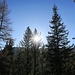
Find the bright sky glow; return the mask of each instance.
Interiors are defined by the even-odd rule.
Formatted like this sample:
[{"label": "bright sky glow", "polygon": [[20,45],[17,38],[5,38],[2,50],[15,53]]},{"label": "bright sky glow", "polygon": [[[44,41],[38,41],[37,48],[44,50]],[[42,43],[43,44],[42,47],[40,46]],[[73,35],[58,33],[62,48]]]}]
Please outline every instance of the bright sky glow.
[{"label": "bright sky glow", "polygon": [[12,27],[14,31],[13,30],[12,36],[14,40],[15,38],[15,44],[16,46],[23,37],[24,32],[28,26],[30,27],[33,32],[35,28],[39,31],[37,32],[41,32],[42,40],[44,43],[47,43],[46,36],[48,35],[48,31],[50,31],[49,25],[52,25],[48,22],[52,20],[53,11],[52,9],[54,4],[56,4],[56,5],[58,8],[58,12],[62,19],[62,23],[63,21],[65,26],[66,24],[66,28],[69,32],[69,36],[68,37],[71,42],[71,43],[75,43],[75,40],[71,39],[74,37],[75,37],[75,2],[72,1],[74,0],[6,0],[8,4],[9,9],[11,9],[10,17],[12,22]]},{"label": "bright sky glow", "polygon": [[40,36],[36,35],[35,34],[33,41],[34,39],[34,42],[38,43],[38,42],[42,41],[41,40]]}]

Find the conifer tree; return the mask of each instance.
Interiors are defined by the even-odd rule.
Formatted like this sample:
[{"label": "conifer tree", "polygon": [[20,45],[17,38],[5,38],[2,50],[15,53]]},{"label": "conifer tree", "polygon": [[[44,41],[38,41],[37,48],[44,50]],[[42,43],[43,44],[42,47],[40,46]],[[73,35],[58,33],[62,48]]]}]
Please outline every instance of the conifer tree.
[{"label": "conifer tree", "polygon": [[[34,59],[33,63],[34,63],[33,65],[34,65],[34,71],[33,71],[33,75],[40,75],[40,67],[39,66],[40,66],[40,50],[39,47],[40,47],[40,42],[41,42],[40,34],[38,33],[37,29],[35,28],[34,33],[33,33],[33,52],[34,54],[33,54],[33,59]],[[39,39],[39,40],[38,39]],[[37,40],[38,40],[38,41]]]},{"label": "conifer tree", "polygon": [[43,44],[42,48],[39,50],[41,50],[40,55],[40,67],[41,75],[45,75],[45,52],[46,54],[45,49],[45,45]]},{"label": "conifer tree", "polygon": [[[24,75],[22,74],[29,75],[30,75],[32,70],[32,58],[31,49],[32,45],[31,42],[32,32],[30,28],[28,26],[24,34],[23,40],[20,41],[20,48],[19,46],[20,50],[17,56],[17,59],[15,61],[15,65],[14,74],[19,75]],[[15,71],[15,69],[16,69],[16,70]]]},{"label": "conifer tree", "polygon": [[6,39],[8,38],[12,35],[9,33],[13,30],[12,29],[10,26],[11,23],[9,17],[8,16],[10,12],[9,8],[8,10],[8,4],[7,6],[6,0],[0,0],[0,41],[8,40]]},{"label": "conifer tree", "polygon": [[25,51],[20,51],[23,49],[20,48],[18,49],[19,51],[15,59],[14,60],[13,66],[12,75],[21,75],[26,74],[25,69],[26,71],[25,67],[25,63],[26,63],[24,56],[25,58],[25,53],[24,55]]},{"label": "conifer tree", "polygon": [[[47,49],[46,59],[47,63],[46,61],[46,72],[45,70],[46,74],[47,75],[51,75],[49,74],[54,75],[68,75],[69,70],[72,71],[71,69],[74,68],[73,63],[72,65],[73,61],[72,63],[71,59],[72,61],[71,56],[73,56],[72,52],[73,48],[73,46],[69,46],[69,42],[71,41],[68,41],[68,32],[69,34],[68,30],[65,29],[65,27],[64,23],[61,22],[62,18],[61,20],[61,16],[59,16],[58,11],[56,10],[58,10],[56,5],[54,5],[53,9],[53,13],[52,20],[50,21],[48,21],[52,24],[49,26],[51,31],[47,33],[49,34],[47,37],[48,44],[47,45],[48,51]],[[72,73],[69,74],[72,75]]]},{"label": "conifer tree", "polygon": [[21,40],[21,45],[24,49],[25,47],[25,61],[24,59],[25,63],[25,69],[26,73],[24,74],[29,75],[30,75],[32,68],[32,56],[31,52],[32,44],[31,42],[32,32],[31,30],[28,26],[27,29],[25,33],[22,41]]},{"label": "conifer tree", "polygon": [[0,71],[0,75],[10,75],[12,69],[12,65],[13,55],[13,50],[11,40],[12,42],[11,38],[10,40],[6,42],[5,48],[1,51],[1,54],[0,59],[2,64],[0,64],[1,67],[2,65],[2,70]]}]

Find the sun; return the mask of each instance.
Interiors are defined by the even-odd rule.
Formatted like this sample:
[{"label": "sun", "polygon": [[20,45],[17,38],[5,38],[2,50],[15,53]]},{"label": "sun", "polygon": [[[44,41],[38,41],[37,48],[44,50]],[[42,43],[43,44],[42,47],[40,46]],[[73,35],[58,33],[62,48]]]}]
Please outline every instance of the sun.
[{"label": "sun", "polygon": [[41,39],[40,36],[36,35],[34,37],[34,42],[37,42],[35,43],[40,42]]}]

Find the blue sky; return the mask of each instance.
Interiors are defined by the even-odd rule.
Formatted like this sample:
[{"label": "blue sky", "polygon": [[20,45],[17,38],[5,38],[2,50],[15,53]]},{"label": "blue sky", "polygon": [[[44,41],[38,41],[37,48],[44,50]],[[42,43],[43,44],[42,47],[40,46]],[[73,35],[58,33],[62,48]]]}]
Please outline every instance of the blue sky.
[{"label": "blue sky", "polygon": [[33,32],[35,28],[37,29],[39,33],[41,32],[42,39],[45,44],[46,42],[46,36],[48,35],[48,31],[50,31],[49,24],[50,26],[49,20],[50,22],[53,14],[53,10],[52,9],[54,4],[56,4],[57,8],[58,6],[58,12],[60,16],[61,14],[62,22],[64,22],[64,25],[66,25],[66,29],[69,31],[69,35],[68,37],[72,44],[73,42],[74,44],[75,40],[72,40],[72,37],[75,37],[75,2],[74,4],[73,0],[6,0],[8,4],[9,9],[11,9],[10,17],[12,22],[12,27],[14,31],[12,32],[12,36],[15,40],[15,44],[16,46],[23,37],[23,35],[25,31],[28,26],[30,27]]}]

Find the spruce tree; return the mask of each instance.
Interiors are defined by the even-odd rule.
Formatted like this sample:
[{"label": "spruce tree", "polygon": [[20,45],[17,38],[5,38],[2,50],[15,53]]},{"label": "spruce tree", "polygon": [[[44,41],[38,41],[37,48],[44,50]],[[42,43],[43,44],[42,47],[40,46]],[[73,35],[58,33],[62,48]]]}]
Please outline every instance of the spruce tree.
[{"label": "spruce tree", "polygon": [[[61,20],[61,16],[59,16],[58,11],[56,10],[58,10],[56,5],[54,5],[53,9],[53,13],[52,20],[50,21],[48,21],[52,24],[49,26],[51,31],[47,33],[49,34],[47,37],[47,43],[48,41],[47,47],[48,49],[46,55],[46,72],[45,70],[46,74],[47,75],[51,75],[49,74],[54,75],[68,75],[69,70],[72,71],[71,68],[75,67],[71,64],[73,63],[71,60],[71,56],[73,56],[72,52],[73,48],[73,46],[69,46],[70,41],[68,41],[68,32],[69,34],[68,30],[65,29],[65,27],[64,23],[61,22],[62,18]],[[72,75],[71,72],[70,75]]]},{"label": "spruce tree", "polygon": [[43,44],[42,48],[39,50],[41,50],[40,55],[40,67],[41,75],[45,75],[45,57],[46,51],[45,53],[46,49],[45,51],[45,45]]},{"label": "spruce tree", "polygon": [[20,51],[23,49],[20,48],[18,49],[19,51],[15,59],[14,58],[13,68],[12,75],[21,75],[25,74],[26,75],[25,69],[26,70],[25,66],[26,62],[24,56],[25,58],[25,53],[24,55],[25,51]]},{"label": "spruce tree", "polygon": [[25,73],[26,71],[25,75],[30,75],[32,68],[32,56],[31,51],[32,45],[31,41],[32,33],[31,29],[28,27],[27,28],[24,35],[23,40],[20,42],[22,47],[25,49],[25,54],[24,52],[25,58],[24,56],[25,60],[24,59],[25,62]]},{"label": "spruce tree", "polygon": [[[37,30],[36,27],[33,34],[32,42],[33,40],[33,58],[34,60],[33,61],[34,65],[33,63],[34,66],[33,75],[40,75],[40,66],[39,68],[40,64],[40,49],[39,49],[41,41],[40,35]],[[39,41],[38,39],[39,37]],[[37,37],[38,37],[38,38],[37,39]],[[38,40],[38,41],[37,42],[37,40]]]},{"label": "spruce tree", "polygon": [[32,32],[30,28],[28,26],[24,34],[23,40],[20,41],[20,45],[19,50],[20,50],[17,56],[17,59],[15,61],[15,65],[14,74],[19,75],[24,75],[22,74],[29,75],[30,75],[32,70],[32,58],[31,49],[32,45],[31,42]]},{"label": "spruce tree", "polygon": [[2,68],[0,72],[0,75],[10,75],[10,74],[12,70],[12,66],[13,54],[13,50],[11,40],[12,42],[11,38],[10,40],[6,42],[6,44],[4,48],[1,52],[0,61],[1,59],[1,65],[0,65]]}]

